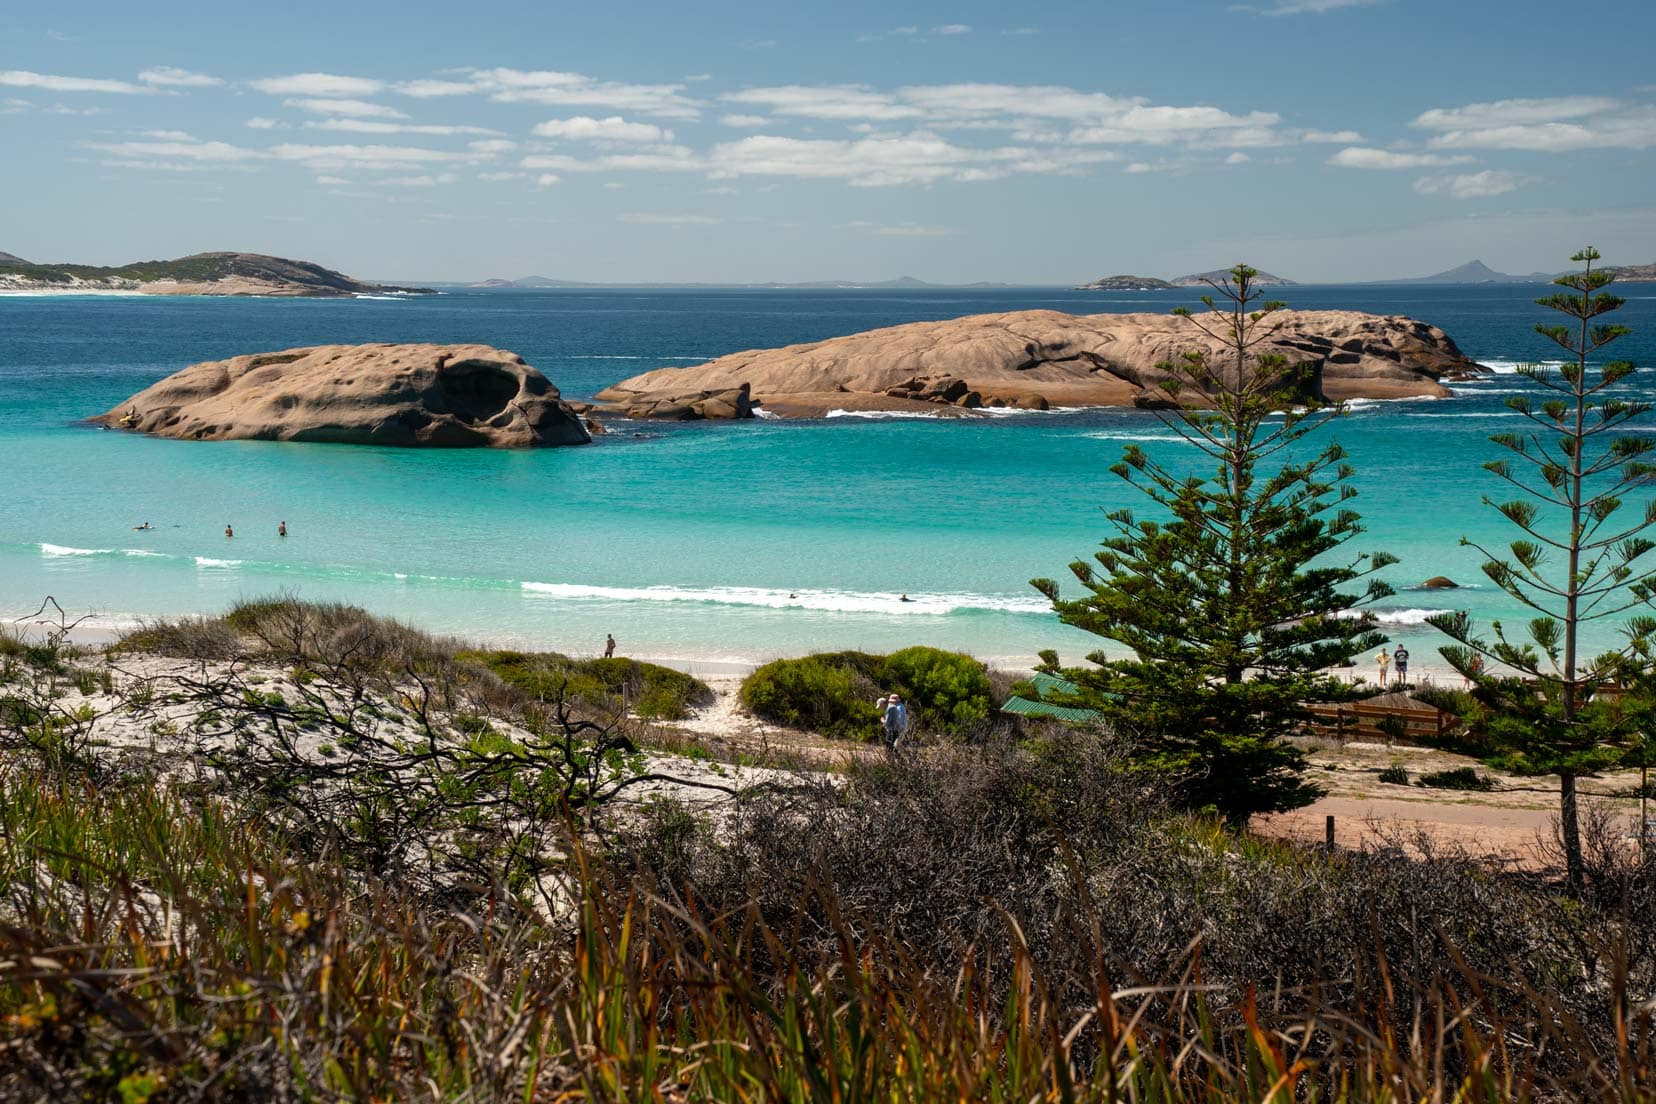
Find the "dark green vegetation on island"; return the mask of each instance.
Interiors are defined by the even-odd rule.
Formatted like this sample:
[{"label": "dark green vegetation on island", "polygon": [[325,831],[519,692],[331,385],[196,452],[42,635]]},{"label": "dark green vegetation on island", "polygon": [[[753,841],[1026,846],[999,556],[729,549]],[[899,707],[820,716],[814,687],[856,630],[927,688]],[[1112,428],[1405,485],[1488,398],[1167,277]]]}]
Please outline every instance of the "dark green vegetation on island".
[{"label": "dark green vegetation on island", "polygon": [[1176,284],[1156,278],[1130,275],[1116,275],[1107,277],[1102,277],[1089,283],[1078,285],[1076,290],[1129,291],[1148,291],[1175,290]]},{"label": "dark green vegetation on island", "polygon": [[895,690],[905,700],[913,724],[922,732],[963,735],[987,723],[998,698],[986,666],[973,657],[926,646],[915,646],[887,655],[847,651],[776,660],[757,669],[742,683],[741,702],[755,715],[772,722],[841,738],[872,740],[879,734],[881,716],[874,700]]},{"label": "dark green vegetation on island", "polygon": [[337,296],[381,292],[421,293],[430,289],[395,287],[360,281],[317,264],[253,253],[231,252],[207,252],[174,259],[142,261],[120,266],[30,263],[9,255],[0,256],[0,290],[12,283],[33,284],[47,287],[83,284],[104,284],[114,287],[172,281],[183,284],[209,284],[236,278],[292,289],[286,293],[319,296]]},{"label": "dark green vegetation on island", "polygon": [[[1650,1101],[1656,972],[1656,866],[1598,833],[1582,896],[1433,847],[1423,854],[1398,844],[1339,854],[1240,836],[1185,812],[1109,738],[1055,729],[1039,739],[943,747],[835,775],[789,775],[715,807],[668,794],[636,806],[589,784],[594,759],[613,763],[618,777],[652,777],[615,739],[647,740],[649,725],[613,731],[602,717],[471,677],[453,644],[347,608],[282,601],[246,605],[223,617],[153,625],[111,655],[0,635],[0,1099],[160,1104],[182,1101],[930,1101],[1149,1102]],[[164,669],[140,645],[198,657]]]}]

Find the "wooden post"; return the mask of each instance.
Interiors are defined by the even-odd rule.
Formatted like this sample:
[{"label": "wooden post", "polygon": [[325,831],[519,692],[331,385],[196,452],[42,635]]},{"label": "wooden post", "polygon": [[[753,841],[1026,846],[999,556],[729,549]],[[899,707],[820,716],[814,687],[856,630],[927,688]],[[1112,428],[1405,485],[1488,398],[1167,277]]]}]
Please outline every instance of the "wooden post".
[{"label": "wooden post", "polygon": [[1326,816],[1325,829],[1325,837],[1326,849],[1331,853],[1335,850],[1335,816],[1331,814]]}]

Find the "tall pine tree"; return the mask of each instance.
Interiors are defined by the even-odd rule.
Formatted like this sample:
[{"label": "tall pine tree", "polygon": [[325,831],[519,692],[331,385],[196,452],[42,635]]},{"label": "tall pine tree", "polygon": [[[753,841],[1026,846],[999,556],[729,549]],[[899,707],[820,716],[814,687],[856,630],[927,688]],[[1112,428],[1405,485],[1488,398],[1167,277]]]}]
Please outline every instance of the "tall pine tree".
[{"label": "tall pine tree", "polygon": [[[1656,520],[1656,499],[1644,498],[1630,518],[1620,512],[1626,495],[1656,484],[1656,466],[1646,460],[1656,441],[1620,431],[1651,408],[1616,389],[1636,371],[1631,363],[1616,361],[1594,368],[1590,361],[1630,329],[1594,321],[1625,302],[1604,290],[1615,277],[1592,266],[1601,256],[1590,246],[1572,257],[1584,270],[1553,281],[1565,290],[1537,302],[1566,316],[1568,323],[1535,327],[1566,354],[1560,366],[1522,365],[1517,371],[1550,395],[1538,402],[1529,395],[1511,396],[1505,404],[1536,427],[1490,438],[1511,455],[1483,466],[1520,494],[1502,503],[1483,498],[1523,533],[1502,556],[1462,538],[1486,558],[1482,570],[1498,587],[1537,615],[1524,625],[1524,640],[1494,621],[1491,640],[1478,635],[1465,611],[1433,617],[1430,622],[1455,641],[1440,653],[1473,684],[1469,725],[1492,749],[1490,762],[1521,773],[1558,776],[1560,783],[1560,824],[1570,890],[1581,892],[1584,870],[1577,804],[1577,778],[1622,759],[1623,745],[1637,740],[1637,703],[1598,693],[1606,683],[1648,680],[1656,621],[1649,616],[1656,565],[1649,557],[1656,545],[1643,535]],[[1591,658],[1581,655],[1580,626],[1610,617],[1624,617],[1625,646]]]},{"label": "tall pine tree", "polygon": [[1372,574],[1395,560],[1383,554],[1335,555],[1364,530],[1348,502],[1356,492],[1342,447],[1332,442],[1302,460],[1300,443],[1341,412],[1314,388],[1314,365],[1255,350],[1272,335],[1278,302],[1261,303],[1253,269],[1240,265],[1204,299],[1206,314],[1177,311],[1221,346],[1221,355],[1191,352],[1163,367],[1175,409],[1161,412],[1163,422],[1215,463],[1210,476],[1172,469],[1133,445],[1111,470],[1154,503],[1156,516],[1143,518],[1126,509],[1106,515],[1114,531],[1092,558],[1069,565],[1087,593],[1067,600],[1052,579],[1033,580],[1064,621],[1124,647],[1131,655],[1089,654],[1087,667],[1061,668],[1054,652],[1043,652],[1041,668],[1079,685],[1076,701],[1096,710],[1136,744],[1139,765],[1166,775],[1187,807],[1214,811],[1238,828],[1254,813],[1293,809],[1314,800],[1319,791],[1304,779],[1305,755],[1285,739],[1307,721],[1306,703],[1349,700],[1356,692],[1331,674],[1383,640],[1362,605],[1392,592]]}]

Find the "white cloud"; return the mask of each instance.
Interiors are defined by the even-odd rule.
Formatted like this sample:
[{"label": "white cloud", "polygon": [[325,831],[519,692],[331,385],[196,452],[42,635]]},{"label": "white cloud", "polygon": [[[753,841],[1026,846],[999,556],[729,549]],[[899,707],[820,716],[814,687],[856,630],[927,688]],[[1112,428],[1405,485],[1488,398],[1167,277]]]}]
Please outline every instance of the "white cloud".
[{"label": "white cloud", "polygon": [[311,72],[251,81],[251,86],[257,90],[271,94],[303,97],[352,98],[376,95],[384,88],[383,82],[366,78]]},{"label": "white cloud", "polygon": [[1299,135],[1299,140],[1304,143],[1311,144],[1348,144],[1360,142],[1364,139],[1360,132],[1352,130],[1326,131],[1313,129],[1305,131]]},{"label": "white cloud", "polygon": [[1280,0],[1275,6],[1259,11],[1263,16],[1277,17],[1302,14],[1324,14],[1328,12],[1384,2],[1384,0]]},{"label": "white cloud", "polygon": [[1551,98],[1515,99],[1471,104],[1456,108],[1427,110],[1412,121],[1411,125],[1418,128],[1441,131],[1488,128],[1553,122],[1612,111],[1620,106],[1619,101],[1606,97],[1584,96]]},{"label": "white cloud", "polygon": [[153,129],[134,131],[138,136],[166,141],[191,142],[199,142],[191,133],[180,130]]},{"label": "white cloud", "polygon": [[249,128],[263,130],[282,128],[285,124],[266,117],[256,116],[246,120],[244,125]]},{"label": "white cloud", "polygon": [[1417,179],[1413,185],[1414,190],[1422,194],[1445,194],[1455,199],[1467,199],[1482,198],[1500,195],[1516,190],[1524,181],[1510,172],[1494,170],[1488,170],[1477,173],[1462,175],[1445,174]]},{"label": "white cloud", "polygon": [[123,81],[94,78],[85,78],[43,74],[22,70],[0,70],[0,87],[36,88],[57,92],[98,92],[124,94],[145,94],[153,92],[151,88]]},{"label": "white cloud", "polygon": [[928,237],[951,236],[958,232],[944,228],[927,226],[908,222],[896,224],[883,224],[862,220],[855,220],[846,224],[847,228],[880,236],[903,237]]},{"label": "white cloud", "polygon": [[555,154],[528,155],[520,163],[524,169],[577,172],[628,170],[645,171],[698,171],[707,168],[706,161],[689,148],[681,145],[664,145],[621,153],[611,153],[589,158]]},{"label": "white cloud", "polygon": [[932,28],[930,34],[944,36],[955,36],[970,33],[972,29],[969,25],[957,23],[951,23]]},{"label": "white cloud", "polygon": [[375,182],[377,185],[413,188],[432,187],[455,182],[458,178],[456,174],[450,173],[386,178]]},{"label": "white cloud", "polygon": [[479,92],[480,88],[472,81],[464,81],[433,79],[412,80],[392,85],[394,91],[404,95],[419,98],[430,98],[472,94]]},{"label": "white cloud", "polygon": [[[87,143],[88,148],[95,149],[127,167],[164,167],[168,165],[190,164],[200,166],[237,164],[253,160],[260,156],[258,151],[218,141],[200,141],[182,131],[150,132],[163,136],[148,140],[105,143]],[[164,164],[149,165],[145,162],[156,162]]]},{"label": "white cloud", "polygon": [[713,73],[702,72],[685,76],[683,79],[686,83],[697,83],[713,80]]},{"label": "white cloud", "polygon": [[466,135],[500,135],[500,131],[482,127],[433,124],[416,124],[396,123],[359,119],[328,119],[319,121],[308,121],[304,125],[308,128],[363,134],[413,134],[443,136]]},{"label": "white cloud", "polygon": [[768,116],[752,114],[727,114],[720,117],[719,121],[722,125],[734,128],[752,128],[766,125],[771,121]]},{"label": "white cloud", "polygon": [[637,84],[599,80],[582,74],[556,71],[523,71],[507,68],[470,71],[470,77],[477,90],[488,93],[496,102],[524,102],[563,106],[603,106],[662,117],[692,119],[699,117],[700,104],[683,94],[684,84]]},{"label": "white cloud", "polygon": [[575,116],[570,118],[545,121],[533,127],[533,134],[542,137],[578,140],[597,140],[628,143],[649,143],[670,142],[673,138],[673,132],[652,124],[626,121],[621,115],[599,119],[588,116]]},{"label": "white cloud", "polygon": [[1229,165],[1236,165],[1248,163],[1251,159],[1247,154],[1240,151],[1234,151],[1225,159],[1225,163]]},{"label": "white cloud", "polygon": [[678,226],[691,225],[709,225],[721,223],[725,219],[715,216],[696,214],[675,214],[639,212],[617,214],[616,221],[638,224]]},{"label": "white cloud", "polygon": [[562,178],[557,175],[552,173],[544,173],[536,177],[536,186],[543,188],[552,186],[558,184]]},{"label": "white cloud", "polygon": [[500,182],[527,178],[527,173],[512,171],[492,171],[478,174],[478,180],[486,182]]},{"label": "white cloud", "polygon": [[489,159],[471,151],[461,152],[437,150],[420,147],[377,145],[322,145],[289,143],[274,146],[267,152],[277,160],[297,162],[314,171],[326,171],[344,168],[383,169],[391,170],[446,163],[474,163]]},{"label": "white cloud", "polygon": [[315,178],[317,184],[328,186],[344,186],[353,183],[348,179],[331,175],[320,175]]},{"label": "white cloud", "polygon": [[776,114],[819,119],[853,119],[896,120],[919,118],[925,113],[919,108],[896,103],[893,97],[860,85],[818,86],[791,85],[752,89],[725,94],[720,98],[731,103],[764,106]]},{"label": "white cloud", "polygon": [[1111,159],[1113,155],[1097,151],[1033,150],[1022,147],[967,147],[951,143],[930,132],[918,131],[909,134],[846,140],[802,139],[772,136],[756,136],[714,146],[708,158],[714,177],[753,175],[843,179],[856,186],[881,186],[949,180],[964,182],[996,179],[1018,172],[1062,172]]},{"label": "white cloud", "polygon": [[83,117],[97,115],[106,113],[106,109],[99,107],[90,107],[76,108],[60,103],[56,103],[44,109],[45,113],[52,115],[61,116]]},{"label": "white cloud", "polygon": [[224,85],[224,81],[215,77],[169,66],[155,66],[139,72],[139,80],[148,85],[162,87],[207,87]]},{"label": "white cloud", "polygon": [[1332,166],[1347,168],[1379,170],[1397,170],[1444,166],[1472,161],[1471,157],[1409,152],[1401,152],[1359,147],[1348,147],[1332,155],[1326,163]]},{"label": "white cloud", "polygon": [[284,100],[283,106],[318,114],[362,118],[404,119],[407,115],[386,105],[354,99],[342,98],[297,98]]},{"label": "white cloud", "polygon": [[1427,141],[1430,147],[1444,149],[1500,149],[1542,152],[1565,152],[1590,149],[1644,149],[1656,146],[1656,104],[1630,105],[1608,97],[1573,96],[1542,99],[1517,99],[1471,104],[1459,108],[1430,110],[1417,117],[1412,124],[1418,128],[1439,131]]},{"label": "white cloud", "polygon": [[0,114],[13,114],[31,110],[34,105],[30,100],[12,97],[0,101]]}]

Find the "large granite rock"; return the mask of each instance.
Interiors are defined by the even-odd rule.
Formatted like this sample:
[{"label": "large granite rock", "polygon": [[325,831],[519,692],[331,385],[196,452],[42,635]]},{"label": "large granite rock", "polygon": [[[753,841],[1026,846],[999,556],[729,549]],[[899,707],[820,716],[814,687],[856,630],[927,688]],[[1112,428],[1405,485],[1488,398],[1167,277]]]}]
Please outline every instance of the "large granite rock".
[{"label": "large granite rock", "polygon": [[[1166,401],[1157,384],[1167,376],[1156,365],[1177,360],[1180,353],[1201,348],[1218,355],[1222,350],[1190,320],[1164,314],[1105,314],[1082,316],[1036,310],[903,325],[778,349],[741,352],[690,367],[658,369],[618,383],[596,396],[606,409],[645,418],[653,411],[679,411],[712,395],[748,388],[752,404],[778,416],[820,416],[830,410],[950,410],[963,413],[977,407],[1156,406]],[[1447,397],[1450,393],[1440,381],[1472,377],[1486,370],[1465,357],[1443,330],[1409,318],[1344,311],[1284,311],[1272,316],[1273,334],[1255,351],[1281,353],[1293,363],[1312,363],[1312,392],[1329,399]]]},{"label": "large granite rock", "polygon": [[515,353],[482,345],[368,344],[330,345],[250,355],[192,365],[156,383],[92,421],[111,427],[181,439],[251,439],[409,446],[518,448],[589,443],[591,439],[579,413],[561,400],[557,387]]}]

